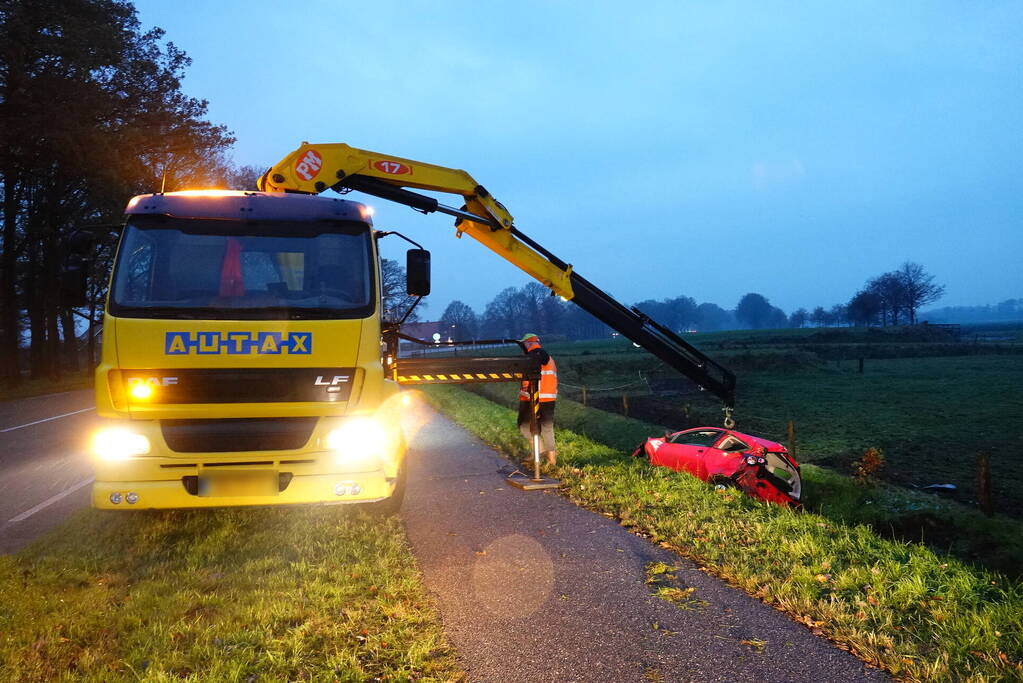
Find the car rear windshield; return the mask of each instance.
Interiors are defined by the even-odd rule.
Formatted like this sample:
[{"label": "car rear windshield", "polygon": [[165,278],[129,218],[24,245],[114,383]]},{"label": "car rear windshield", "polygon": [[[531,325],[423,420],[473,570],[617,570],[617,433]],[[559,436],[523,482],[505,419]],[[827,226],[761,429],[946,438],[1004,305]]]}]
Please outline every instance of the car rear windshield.
[{"label": "car rear windshield", "polygon": [[134,218],[125,228],[115,268],[110,306],[111,314],[126,317],[225,318],[237,319],[340,318],[366,317],[373,312],[375,302],[370,231],[366,224],[343,221],[306,222],[187,219],[142,216]]},{"label": "car rear windshield", "polygon": [[723,433],[718,430],[695,430],[680,433],[673,435],[670,440],[672,443],[711,447],[720,437]]}]

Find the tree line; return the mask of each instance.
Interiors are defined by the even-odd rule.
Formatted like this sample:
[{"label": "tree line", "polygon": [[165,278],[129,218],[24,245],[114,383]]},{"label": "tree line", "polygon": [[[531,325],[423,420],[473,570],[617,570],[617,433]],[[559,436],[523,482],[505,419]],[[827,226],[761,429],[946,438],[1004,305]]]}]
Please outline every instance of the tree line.
[{"label": "tree line", "polygon": [[[801,307],[790,314],[771,304],[768,298],[757,292],[746,293],[730,311],[710,302],[699,303],[691,297],[683,295],[659,300],[648,299],[635,304],[635,308],[678,333],[741,329],[774,329],[790,327],[853,325],[866,326],[915,324],[921,306],[939,299],[945,290],[918,263],[906,262],[898,269],[872,278],[845,304],[837,304],[827,309],[820,305],[811,311]],[[515,337],[527,332],[573,340],[606,337],[612,330],[581,309],[556,297],[539,283],[531,282],[520,288],[509,287],[503,290],[479,314],[461,300],[451,301],[438,320],[453,339],[486,339]]]},{"label": "tree line", "polygon": [[[580,308],[556,296],[540,283],[530,282],[520,288],[510,287],[503,290],[488,303],[482,313],[478,313],[469,305],[459,300],[452,301],[441,314],[439,321],[451,337],[457,339],[487,339],[516,338],[527,332],[554,338],[578,340],[606,337],[612,333],[610,328]],[[637,308],[659,322],[677,331],[733,329],[736,324],[735,312],[726,310],[713,303],[698,303],[689,296],[679,296],[658,301],[648,300],[637,303]]]},{"label": "tree line", "polygon": [[1018,322],[1023,321],[1023,298],[1010,298],[993,305],[964,306],[944,307],[928,311],[928,317],[932,322],[941,323],[981,323]]},{"label": "tree line", "polygon": [[[60,298],[60,273],[72,230],[81,225],[119,222],[128,198],[139,193],[195,187],[252,187],[253,169],[236,169],[225,156],[234,139],[230,131],[207,120],[207,102],[181,93],[181,80],[191,60],[156,28],[143,31],[132,3],[122,0],[0,0],[0,215],[3,223],[0,251],[0,376],[8,385],[20,382],[25,369],[33,377],[58,378],[62,372],[80,368],[77,317],[95,319],[103,304],[112,243],[102,243],[90,266],[89,312],[76,311]],[[95,352],[95,334],[88,334],[90,354]]]}]

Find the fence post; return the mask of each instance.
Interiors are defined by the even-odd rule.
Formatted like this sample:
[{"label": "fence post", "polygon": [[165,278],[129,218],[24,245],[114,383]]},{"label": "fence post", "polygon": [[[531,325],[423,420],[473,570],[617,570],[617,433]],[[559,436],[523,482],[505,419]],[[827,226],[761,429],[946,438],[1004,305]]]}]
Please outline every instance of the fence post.
[{"label": "fence post", "polygon": [[629,408],[628,397],[627,393],[623,392],[622,396],[623,414],[627,417],[629,414]]},{"label": "fence post", "polygon": [[991,517],[994,513],[991,485],[991,474],[989,458],[989,454],[985,451],[979,451],[977,455],[978,493],[979,504],[982,511],[986,516]]},{"label": "fence post", "polygon": [[585,385],[581,387],[581,401],[583,406],[587,406],[588,402],[588,393],[587,388]]},{"label": "fence post", "polygon": [[786,431],[788,447],[789,452],[792,457],[798,459],[796,452],[796,428],[793,420],[789,420],[787,423]]}]

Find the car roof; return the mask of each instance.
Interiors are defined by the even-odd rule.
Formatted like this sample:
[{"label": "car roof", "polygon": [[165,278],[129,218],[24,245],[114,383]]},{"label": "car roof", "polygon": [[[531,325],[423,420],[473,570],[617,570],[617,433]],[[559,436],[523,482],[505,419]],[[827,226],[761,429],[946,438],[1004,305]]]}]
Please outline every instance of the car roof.
[{"label": "car roof", "polygon": [[712,430],[726,433],[747,442],[752,442],[769,450],[784,450],[784,447],[779,443],[760,437],[720,427],[705,426],[681,430],[681,432],[700,431],[705,431]]}]

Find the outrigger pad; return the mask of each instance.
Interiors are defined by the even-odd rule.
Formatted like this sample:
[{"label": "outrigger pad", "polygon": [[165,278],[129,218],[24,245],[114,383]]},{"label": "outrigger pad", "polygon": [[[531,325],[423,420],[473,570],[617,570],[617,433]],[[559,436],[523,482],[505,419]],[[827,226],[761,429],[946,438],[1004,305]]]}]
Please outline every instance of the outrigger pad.
[{"label": "outrigger pad", "polygon": [[532,490],[555,489],[560,487],[560,480],[546,478],[534,479],[522,474],[515,474],[506,478],[506,482],[513,487],[523,490]]}]

